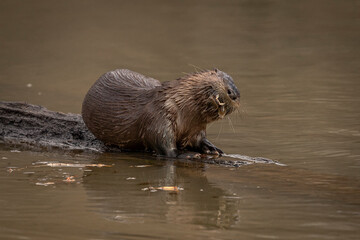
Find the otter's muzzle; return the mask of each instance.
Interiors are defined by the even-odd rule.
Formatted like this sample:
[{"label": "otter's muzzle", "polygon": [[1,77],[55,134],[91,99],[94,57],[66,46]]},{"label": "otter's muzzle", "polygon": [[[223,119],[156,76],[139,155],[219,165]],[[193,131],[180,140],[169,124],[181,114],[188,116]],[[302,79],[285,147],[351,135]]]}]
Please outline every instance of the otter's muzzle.
[{"label": "otter's muzzle", "polygon": [[217,107],[219,116],[221,119],[224,118],[224,117],[226,113],[225,106],[225,102],[221,102],[221,100],[219,98],[219,94],[214,95],[216,96],[212,96],[212,101],[213,99],[214,103]]}]

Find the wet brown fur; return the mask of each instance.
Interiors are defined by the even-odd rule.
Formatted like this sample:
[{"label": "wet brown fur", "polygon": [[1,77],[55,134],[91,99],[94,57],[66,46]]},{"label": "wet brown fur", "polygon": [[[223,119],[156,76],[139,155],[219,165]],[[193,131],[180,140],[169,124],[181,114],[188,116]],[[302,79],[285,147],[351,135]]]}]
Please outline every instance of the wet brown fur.
[{"label": "wet brown fur", "polygon": [[[85,124],[96,137],[107,144],[113,144],[129,150],[153,150],[160,154],[171,156],[177,156],[177,150],[192,149],[200,152],[213,151],[220,151],[206,139],[206,125],[234,111],[239,105],[239,99],[233,100],[226,94],[227,87],[222,78],[218,76],[217,70],[194,73],[179,79],[162,83],[156,80],[125,69],[119,69],[105,74],[98,79],[88,92],[83,103],[82,113]],[[225,105],[221,110],[225,111],[222,116],[220,109],[221,107],[217,102]]]}]

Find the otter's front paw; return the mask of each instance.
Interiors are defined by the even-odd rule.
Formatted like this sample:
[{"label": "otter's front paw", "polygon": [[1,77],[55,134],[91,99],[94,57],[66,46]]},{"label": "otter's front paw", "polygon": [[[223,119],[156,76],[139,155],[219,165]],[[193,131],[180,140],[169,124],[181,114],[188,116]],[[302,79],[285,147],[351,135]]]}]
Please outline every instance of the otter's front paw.
[{"label": "otter's front paw", "polygon": [[223,154],[223,151],[221,149],[217,148],[210,150],[209,149],[204,151],[205,154],[214,155],[215,155],[219,156]]},{"label": "otter's front paw", "polygon": [[220,155],[224,153],[221,149],[218,148],[209,141],[210,140],[204,139],[202,145],[202,151],[207,154],[218,155]]}]

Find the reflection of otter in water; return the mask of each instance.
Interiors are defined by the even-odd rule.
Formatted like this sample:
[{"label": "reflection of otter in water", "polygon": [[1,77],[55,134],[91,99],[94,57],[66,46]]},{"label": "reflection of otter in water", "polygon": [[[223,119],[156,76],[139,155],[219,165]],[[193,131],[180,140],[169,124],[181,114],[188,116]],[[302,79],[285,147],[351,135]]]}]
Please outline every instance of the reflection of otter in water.
[{"label": "reflection of otter in water", "polygon": [[90,89],[83,102],[82,115],[85,123],[92,133],[99,139],[108,144],[118,145],[124,149],[137,150],[147,149],[156,151],[157,153],[172,157],[178,156],[177,150],[189,149],[201,152],[217,154],[223,152],[206,139],[206,124],[221,118],[237,109],[239,105],[240,94],[231,77],[225,73],[216,69],[212,71],[205,71],[191,74],[179,79],[162,83],[156,80],[128,70],[121,69],[109,72],[100,77]]},{"label": "reflection of otter in water", "polygon": [[[138,157],[127,161],[119,159],[114,160],[115,165],[110,168],[92,168],[93,171],[88,173],[83,179],[83,185],[86,190],[88,196],[88,200],[93,203],[95,210],[104,214],[104,217],[108,218],[112,221],[117,221],[127,223],[156,223],[165,221],[170,223],[193,224],[199,225],[208,228],[228,228],[235,225],[239,218],[238,206],[240,200],[235,198],[226,198],[231,193],[227,193],[222,189],[210,185],[203,173],[203,167],[197,163],[189,163],[185,166],[178,162],[168,161],[161,161],[157,163],[161,165],[152,165],[148,167],[135,167],[135,165],[146,165],[149,161],[141,161]],[[166,186],[177,186],[185,189],[176,193],[158,190],[157,192],[143,191],[150,186],[155,188]]]}]

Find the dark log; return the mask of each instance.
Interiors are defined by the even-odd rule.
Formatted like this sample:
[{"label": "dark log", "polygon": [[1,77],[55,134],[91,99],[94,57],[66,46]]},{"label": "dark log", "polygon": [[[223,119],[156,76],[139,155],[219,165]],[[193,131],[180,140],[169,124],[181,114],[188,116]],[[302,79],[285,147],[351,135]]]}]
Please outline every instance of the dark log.
[{"label": "dark log", "polygon": [[15,102],[0,102],[0,140],[6,143],[27,144],[44,147],[53,147],[72,150],[78,150],[105,151],[106,149],[105,145],[100,141],[96,139],[92,133],[88,130],[83,121],[81,115],[77,114],[65,113],[50,111],[44,107],[30,104]]}]

